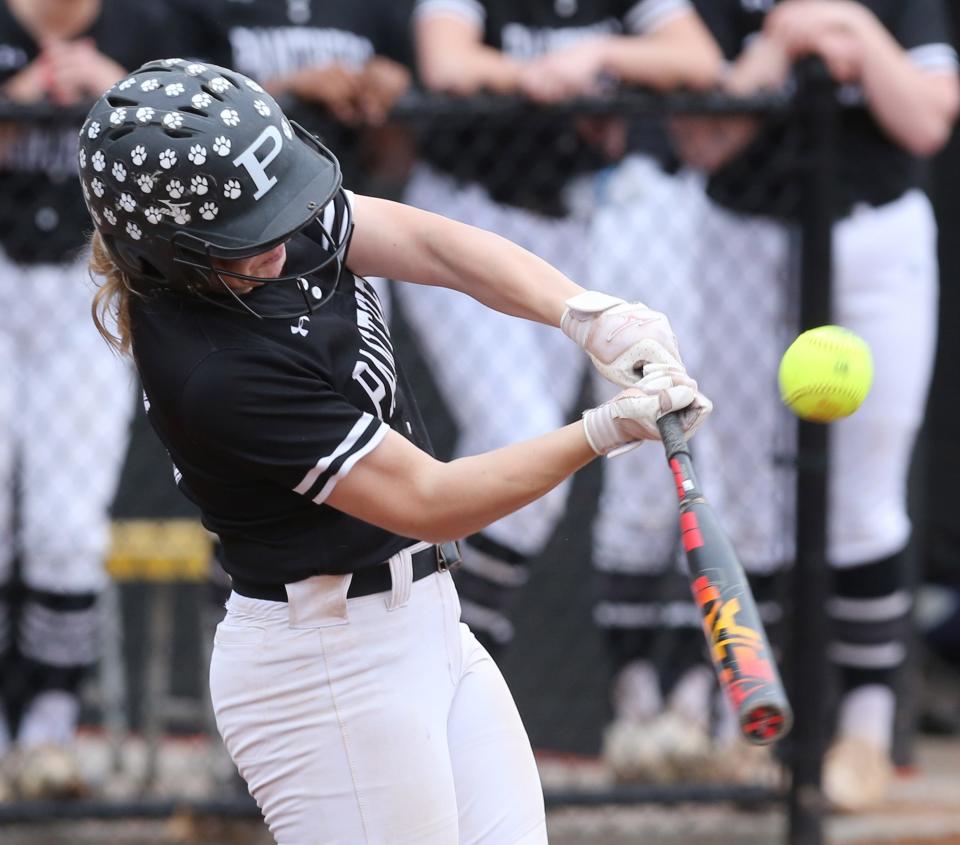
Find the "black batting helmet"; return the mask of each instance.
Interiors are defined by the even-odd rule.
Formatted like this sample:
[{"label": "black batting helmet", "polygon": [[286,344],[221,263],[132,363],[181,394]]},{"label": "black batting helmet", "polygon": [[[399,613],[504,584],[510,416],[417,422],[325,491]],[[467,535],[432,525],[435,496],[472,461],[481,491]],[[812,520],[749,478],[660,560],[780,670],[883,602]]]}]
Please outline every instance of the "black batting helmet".
[{"label": "black batting helmet", "polygon": [[[93,106],[81,131],[79,155],[80,176],[87,207],[114,262],[140,287],[163,287],[209,295],[213,273],[268,282],[292,282],[305,289],[301,276],[321,273],[331,283],[327,296],[334,290],[350,233],[350,220],[335,233],[324,228],[322,211],[342,189],[340,168],[335,156],[312,135],[286,119],[276,102],[256,82],[230,69],[175,58],[147,63],[107,91]],[[259,254],[295,238],[281,277],[261,279],[213,268],[213,260],[244,258]],[[322,303],[303,295],[307,311]]]}]

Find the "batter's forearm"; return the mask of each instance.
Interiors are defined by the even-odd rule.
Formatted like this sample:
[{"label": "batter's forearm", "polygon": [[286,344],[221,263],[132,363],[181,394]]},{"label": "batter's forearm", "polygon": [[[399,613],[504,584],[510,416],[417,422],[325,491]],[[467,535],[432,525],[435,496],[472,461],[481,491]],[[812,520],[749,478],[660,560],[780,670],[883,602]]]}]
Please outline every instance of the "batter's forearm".
[{"label": "batter's forearm", "polygon": [[541,259],[509,241],[492,233],[405,205],[370,197],[357,195],[354,202],[355,229],[346,264],[357,275],[385,277],[408,282],[441,286],[460,291],[501,312],[558,327],[567,301],[584,289]]},{"label": "batter's forearm", "polygon": [[428,541],[439,542],[468,536],[543,496],[597,456],[586,439],[582,422],[577,422],[538,438],[475,456],[461,458],[440,466],[428,485],[429,532],[415,535]]}]

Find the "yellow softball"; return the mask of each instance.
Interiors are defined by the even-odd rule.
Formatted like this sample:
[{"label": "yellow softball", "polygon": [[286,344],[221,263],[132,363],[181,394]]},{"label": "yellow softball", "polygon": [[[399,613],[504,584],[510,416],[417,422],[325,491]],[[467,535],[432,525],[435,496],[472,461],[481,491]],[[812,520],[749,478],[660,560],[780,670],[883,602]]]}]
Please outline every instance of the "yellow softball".
[{"label": "yellow softball", "polygon": [[800,418],[816,422],[827,422],[850,415],[860,407],[872,386],[873,366],[870,348],[862,338],[847,329],[832,324],[805,331],[791,344],[782,357],[779,369],[779,386],[783,402]]}]

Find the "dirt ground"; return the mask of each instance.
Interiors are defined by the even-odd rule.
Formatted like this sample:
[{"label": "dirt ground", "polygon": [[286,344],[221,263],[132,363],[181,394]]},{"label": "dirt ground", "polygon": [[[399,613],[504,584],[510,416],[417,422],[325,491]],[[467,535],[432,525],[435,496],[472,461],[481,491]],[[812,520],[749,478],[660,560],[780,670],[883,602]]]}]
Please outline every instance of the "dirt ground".
[{"label": "dirt ground", "polygon": [[[632,807],[569,808],[552,810],[547,814],[551,845],[704,845],[780,845],[787,842],[785,812],[776,804],[760,810],[746,811],[729,806],[686,805],[671,807],[644,805]],[[919,744],[915,770],[898,775],[888,803],[875,811],[857,816],[833,816],[826,821],[826,845],[960,845],[960,740],[925,740]],[[45,824],[0,824],[0,845],[214,845],[271,845],[272,841],[260,822],[194,818],[184,814],[160,821],[135,821],[126,819]],[[557,777],[556,771],[544,772],[546,782]]]}]

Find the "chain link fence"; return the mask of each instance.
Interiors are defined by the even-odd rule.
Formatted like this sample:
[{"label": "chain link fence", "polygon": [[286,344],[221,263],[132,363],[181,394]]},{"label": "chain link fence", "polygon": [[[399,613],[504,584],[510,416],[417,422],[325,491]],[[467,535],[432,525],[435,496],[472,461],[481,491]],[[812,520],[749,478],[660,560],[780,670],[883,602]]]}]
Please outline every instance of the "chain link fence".
[{"label": "chain link fence", "polygon": [[[824,650],[789,647],[822,629],[823,594],[803,592],[803,613],[790,640],[790,596],[798,582],[795,571],[797,426],[779,402],[775,373],[780,355],[812,312],[823,317],[824,261],[829,275],[830,198],[816,194],[830,179],[817,120],[792,97],[734,101],[714,95],[661,97],[635,92],[541,111],[517,100],[409,97],[381,130],[345,133],[302,106],[290,109],[307,128],[317,127],[344,162],[347,188],[407,202],[499,233],[541,256],[585,286],[648,304],[670,315],[688,368],[718,407],[695,443],[704,488],[733,529],[773,635],[786,653],[793,694],[807,769],[819,765],[824,740],[821,697]],[[733,800],[756,806],[785,799],[791,754],[763,755],[738,743],[705,664],[699,618],[682,571],[673,484],[660,449],[649,444],[633,453],[593,464],[555,494],[465,543],[465,565],[458,575],[466,617],[498,657],[541,759],[549,805],[556,806]],[[176,487],[165,454],[145,423],[132,381],[111,416],[95,389],[102,374],[115,383],[115,360],[71,359],[57,343],[37,349],[37,358],[64,368],[48,378],[26,370],[37,398],[32,417],[14,400],[9,418],[29,425],[3,446],[11,557],[19,563],[7,595],[5,687],[13,726],[22,712],[28,660],[17,650],[31,591],[27,566],[34,537],[55,537],[105,559],[109,582],[80,585],[100,595],[100,661],[85,685],[79,755],[89,792],[73,805],[14,801],[0,806],[0,818],[170,816],[183,805],[224,817],[259,817],[220,748],[207,704],[205,675],[213,629],[227,588],[215,562],[216,546]],[[439,455],[447,459],[529,437],[569,420],[615,391],[591,372],[585,357],[560,332],[501,317],[452,292],[383,281],[397,348]],[[712,177],[693,166],[715,133],[762,118],[768,134],[740,162]],[[35,471],[57,479],[31,534],[31,476],[24,449],[43,442],[46,464]],[[17,286],[6,280],[5,345],[29,334],[49,303],[14,327]],[[50,115],[4,107],[0,119],[15,131]],[[61,377],[70,380],[87,403],[65,415]],[[681,717],[654,735],[635,728],[668,711]],[[70,506],[89,499],[90,508],[76,533],[67,532]],[[80,286],[65,270],[50,285],[57,300]],[[799,549],[804,566],[823,567],[823,544]],[[800,513],[823,511],[815,489]],[[73,303],[70,321],[86,321],[86,305]],[[27,201],[6,193],[7,211]],[[803,307],[800,296],[813,293],[819,305]]]}]

